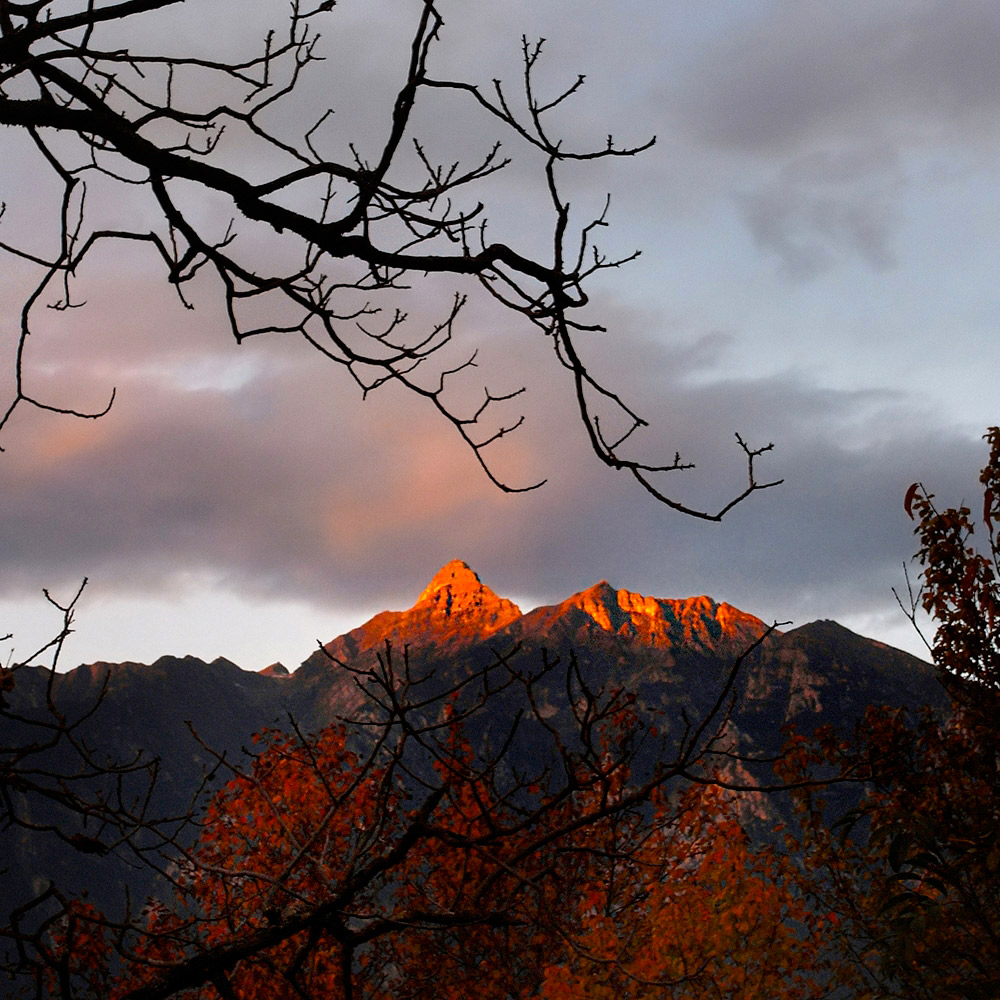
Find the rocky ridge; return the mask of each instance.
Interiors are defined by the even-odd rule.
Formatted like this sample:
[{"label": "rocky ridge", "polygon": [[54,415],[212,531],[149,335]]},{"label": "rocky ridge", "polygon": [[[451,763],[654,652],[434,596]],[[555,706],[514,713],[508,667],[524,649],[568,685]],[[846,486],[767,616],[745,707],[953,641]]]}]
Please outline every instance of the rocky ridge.
[{"label": "rocky ridge", "polygon": [[580,646],[595,642],[626,645],[632,654],[647,646],[667,655],[671,649],[704,656],[737,655],[767,631],[767,625],[759,618],[705,596],[677,599],[656,598],[613,587],[605,580],[554,605],[539,607],[523,615],[515,603],[494,593],[465,562],[454,559],[437,572],[409,611],[382,611],[365,624],[329,642],[303,664],[312,671],[337,662],[354,665],[384,649],[386,641],[398,648],[407,645],[428,660],[456,653],[487,641],[499,648],[520,643]]}]

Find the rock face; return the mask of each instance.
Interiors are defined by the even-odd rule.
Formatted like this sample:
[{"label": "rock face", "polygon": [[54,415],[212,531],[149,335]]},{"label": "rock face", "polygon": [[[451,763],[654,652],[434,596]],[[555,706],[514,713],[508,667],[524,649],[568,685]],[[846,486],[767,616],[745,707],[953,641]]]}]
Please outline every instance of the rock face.
[{"label": "rock face", "polygon": [[426,660],[458,655],[465,648],[485,640],[504,627],[521,618],[521,611],[513,602],[498,596],[481,582],[477,574],[462,561],[454,560],[438,571],[410,609],[402,612],[384,611],[365,624],[324,645],[325,653],[318,651],[308,658],[300,669],[309,673],[327,668],[339,662],[355,666],[371,663],[388,642],[398,649],[409,646]]},{"label": "rock face", "polygon": [[[762,668],[747,677],[742,706],[744,713],[769,712],[776,723],[785,724],[804,718],[833,722],[859,718],[867,705],[888,704],[907,707],[925,704],[945,704],[945,694],[932,667],[904,652],[860,636],[833,621],[823,620],[810,623],[787,633],[764,656]],[[783,707],[783,715],[776,714]]]},{"label": "rock face", "polygon": [[483,638],[522,615],[519,608],[509,600],[499,597],[481,582],[479,577],[464,561],[454,560],[439,570],[419,596],[408,616],[411,620],[426,617],[428,626],[447,632],[458,632]]},{"label": "rock face", "polygon": [[706,596],[678,600],[648,597],[625,590],[616,589],[604,580],[556,605],[540,608],[523,617],[520,629],[512,629],[523,635],[558,637],[560,642],[574,640],[582,645],[595,638],[614,637],[630,649],[645,646],[663,651],[678,650],[706,655],[738,654],[768,630],[764,622],[725,603],[720,604]]},{"label": "rock face", "polygon": [[455,559],[437,572],[409,611],[380,613],[363,625],[325,645],[327,656],[317,651],[303,665],[313,671],[338,661],[353,666],[383,650],[387,641],[397,648],[406,644],[428,661],[451,655],[466,655],[471,648],[486,642],[497,648],[518,643],[549,648],[586,645],[595,642],[636,653],[645,646],[668,655],[671,650],[682,650],[685,656],[737,655],[768,629],[759,618],[705,596],[677,600],[648,597],[612,586],[605,580],[555,605],[542,607],[523,615],[514,603],[495,594],[466,563]]}]

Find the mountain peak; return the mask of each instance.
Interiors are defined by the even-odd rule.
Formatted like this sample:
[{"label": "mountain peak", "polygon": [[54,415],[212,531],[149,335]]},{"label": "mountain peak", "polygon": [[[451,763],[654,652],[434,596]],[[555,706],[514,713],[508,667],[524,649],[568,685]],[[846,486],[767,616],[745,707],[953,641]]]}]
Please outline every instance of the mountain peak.
[{"label": "mountain peak", "polygon": [[436,600],[436,596],[444,589],[453,593],[473,593],[480,589],[484,589],[479,576],[464,561],[456,559],[449,562],[437,571],[418,598],[415,607],[427,602]]},{"label": "mountain peak", "polygon": [[761,620],[725,603],[719,603],[707,596],[676,599],[654,598],[615,587],[603,580],[552,609],[558,616],[573,607],[601,631],[633,639],[649,645],[681,646],[714,650],[724,645],[747,646],[767,629]]},{"label": "mountain peak", "polygon": [[257,671],[261,676],[282,678],[289,677],[290,673],[283,663],[277,661]]},{"label": "mountain peak", "polygon": [[332,658],[346,663],[362,661],[382,649],[387,641],[399,646],[411,645],[423,655],[444,655],[447,650],[459,650],[473,642],[482,640],[522,617],[520,609],[512,602],[497,595],[480,581],[479,576],[462,560],[453,560],[439,570],[420,594],[414,606],[408,611],[383,611],[361,626],[324,645],[328,655],[316,652],[302,665],[318,668],[322,674],[327,670]]},{"label": "mountain peak", "polygon": [[453,560],[440,569],[421,593],[410,614],[423,611],[452,620],[471,619],[482,625],[488,625],[492,630],[520,617],[520,611],[513,602],[500,597],[482,583],[479,577],[463,560]]}]

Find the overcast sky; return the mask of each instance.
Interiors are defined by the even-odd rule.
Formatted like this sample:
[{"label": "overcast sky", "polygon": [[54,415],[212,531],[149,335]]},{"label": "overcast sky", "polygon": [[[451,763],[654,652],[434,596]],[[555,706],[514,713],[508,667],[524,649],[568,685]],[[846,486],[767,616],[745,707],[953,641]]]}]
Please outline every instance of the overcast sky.
[{"label": "overcast sky", "polygon": [[[650,458],[679,451],[699,466],[675,481],[679,497],[716,504],[741,488],[744,465],[732,433],[775,446],[760,471],[785,485],[752,497],[720,525],[693,521],[664,509],[594,460],[572,415],[571,385],[532,331],[491,307],[470,310],[461,336],[482,351],[477,375],[496,392],[527,384],[526,423],[499,461],[513,477],[548,476],[543,490],[508,497],[491,486],[453,432],[423,403],[389,387],[363,401],[353,383],[300,342],[284,339],[231,343],[218,290],[207,275],[190,291],[196,310],[187,312],[163,287],[162,272],[140,251],[110,252],[78,278],[85,308],[42,318],[28,358],[33,386],[70,405],[100,406],[113,385],[118,397],[109,415],[95,422],[21,411],[0,446],[0,632],[13,630],[18,657],[55,625],[41,592],[66,600],[84,576],[90,579],[64,665],[173,655],[226,656],[249,669],[300,662],[313,648],[384,608],[408,608],[435,570],[454,557],[466,560],[493,589],[528,608],[557,601],[600,580],[660,598],[707,593],[770,621],[833,619],[865,634],[915,651],[920,645],[892,598],[915,542],[901,503],[908,484],[921,479],[946,503],[974,497],[986,426],[996,422],[1000,345],[1000,10],[992,0],[779,2],[534,0],[441,0],[446,25],[431,68],[485,82],[498,74],[516,83],[521,34],[547,38],[543,80],[555,87],[586,71],[586,87],[559,120],[573,143],[658,139],[641,157],[566,173],[565,191],[583,214],[613,195],[604,243],[613,254],[642,250],[639,260],[594,282],[592,314],[609,332],[583,345],[594,369],[652,424],[640,445]],[[406,4],[343,0],[332,13],[302,100],[333,103],[342,140],[377,140],[405,54]],[[59,206],[11,129],[0,134],[1,239],[52,240]],[[221,0],[188,0],[159,31],[174,44],[254,52],[263,24],[241,25]],[[519,162],[497,191],[496,232],[530,247],[547,234],[542,175]],[[420,109],[425,132],[443,149],[478,151],[489,135],[468,103]],[[6,258],[0,266],[0,332],[8,349],[30,275]],[[429,312],[448,289],[429,283],[412,294]],[[267,1],[253,6],[279,23],[287,4]]]}]

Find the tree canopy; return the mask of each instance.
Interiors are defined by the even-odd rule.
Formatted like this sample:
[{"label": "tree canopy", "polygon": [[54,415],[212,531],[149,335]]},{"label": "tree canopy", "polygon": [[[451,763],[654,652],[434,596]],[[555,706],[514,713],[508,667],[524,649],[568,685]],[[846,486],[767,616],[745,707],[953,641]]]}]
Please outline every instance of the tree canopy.
[{"label": "tree canopy", "polygon": [[[905,512],[916,521],[921,583],[902,605],[916,625],[919,608],[929,615],[935,631],[926,641],[951,704],[947,718],[928,710],[913,719],[900,712],[874,706],[852,742],[800,743],[785,765],[792,780],[819,765],[869,774],[868,794],[831,830],[825,803],[808,790],[800,791],[804,854],[814,874],[813,889],[841,919],[858,964],[880,996],[950,1000],[986,1000],[1000,991],[1000,746],[997,723],[1000,712],[1000,540],[1000,428],[988,430],[989,458],[981,473],[982,519],[977,525],[967,504],[939,509],[933,493],[916,482],[905,495]],[[985,534],[977,545],[976,527]]]}]

